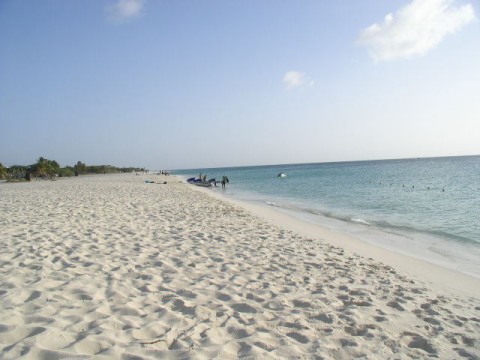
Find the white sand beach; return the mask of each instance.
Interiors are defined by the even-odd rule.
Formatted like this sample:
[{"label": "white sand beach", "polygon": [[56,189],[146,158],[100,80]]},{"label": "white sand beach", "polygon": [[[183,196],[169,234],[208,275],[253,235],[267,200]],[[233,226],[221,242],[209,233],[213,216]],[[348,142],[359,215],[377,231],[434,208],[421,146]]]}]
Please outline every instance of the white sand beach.
[{"label": "white sand beach", "polygon": [[286,215],[225,200],[206,189],[200,190],[172,176],[126,174],[122,175],[88,176],[50,181],[0,184],[0,358],[5,359],[239,359],[424,359],[480,359],[480,280],[382,250],[333,232],[300,222]]}]

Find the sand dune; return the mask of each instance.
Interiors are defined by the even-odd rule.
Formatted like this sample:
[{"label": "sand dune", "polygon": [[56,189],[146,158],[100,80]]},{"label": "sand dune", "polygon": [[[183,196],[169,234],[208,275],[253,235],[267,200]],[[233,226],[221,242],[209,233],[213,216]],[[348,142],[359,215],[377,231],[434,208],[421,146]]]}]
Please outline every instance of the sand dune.
[{"label": "sand dune", "polygon": [[[445,359],[480,359],[480,300],[477,296],[442,292],[429,282],[412,278],[391,266],[356,254],[331,244],[287,230],[260,218],[244,208],[196,190],[173,177],[122,175],[110,175],[17,184],[0,184],[0,359],[120,358],[125,359],[179,358],[184,359],[287,359],[294,358],[317,359],[414,359],[430,357]],[[168,184],[146,184],[146,178]]]}]

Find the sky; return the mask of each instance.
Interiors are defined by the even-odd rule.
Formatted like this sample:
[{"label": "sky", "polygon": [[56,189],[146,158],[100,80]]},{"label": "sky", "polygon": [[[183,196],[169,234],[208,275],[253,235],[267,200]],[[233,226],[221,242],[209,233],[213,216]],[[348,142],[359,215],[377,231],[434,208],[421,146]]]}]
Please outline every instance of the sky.
[{"label": "sky", "polygon": [[139,166],[154,170],[382,159],[480,154],[480,0],[348,0],[342,1],[294,0],[95,0],[0,0],[0,162],[7,166],[34,164],[40,156],[71,166],[81,161],[89,165]]}]

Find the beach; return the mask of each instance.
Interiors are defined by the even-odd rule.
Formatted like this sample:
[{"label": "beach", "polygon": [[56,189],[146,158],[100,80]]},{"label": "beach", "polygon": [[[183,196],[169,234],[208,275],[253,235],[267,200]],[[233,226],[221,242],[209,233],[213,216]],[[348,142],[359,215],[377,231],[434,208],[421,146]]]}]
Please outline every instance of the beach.
[{"label": "beach", "polygon": [[209,189],[199,189],[173,176],[124,174],[120,175],[79,176],[75,178],[0,185],[0,359],[60,359],[64,358],[161,359],[418,359],[430,357],[444,359],[480,359],[480,280],[365,244],[338,233],[300,222],[285,214],[227,199]]}]

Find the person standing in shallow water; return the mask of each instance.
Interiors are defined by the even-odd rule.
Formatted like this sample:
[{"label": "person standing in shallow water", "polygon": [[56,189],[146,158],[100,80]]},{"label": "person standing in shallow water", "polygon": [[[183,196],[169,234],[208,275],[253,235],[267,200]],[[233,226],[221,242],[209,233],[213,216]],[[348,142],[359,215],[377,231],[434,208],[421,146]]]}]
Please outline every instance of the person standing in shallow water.
[{"label": "person standing in shallow water", "polygon": [[222,184],[222,188],[225,188],[226,187],[226,183],[230,182],[229,181],[228,177],[227,176],[223,176],[221,183]]}]

